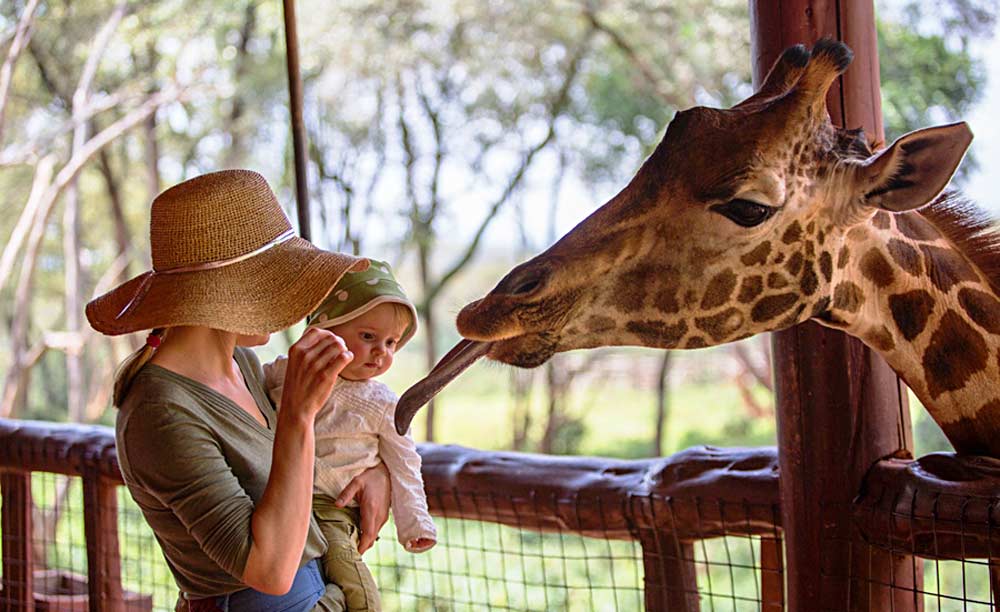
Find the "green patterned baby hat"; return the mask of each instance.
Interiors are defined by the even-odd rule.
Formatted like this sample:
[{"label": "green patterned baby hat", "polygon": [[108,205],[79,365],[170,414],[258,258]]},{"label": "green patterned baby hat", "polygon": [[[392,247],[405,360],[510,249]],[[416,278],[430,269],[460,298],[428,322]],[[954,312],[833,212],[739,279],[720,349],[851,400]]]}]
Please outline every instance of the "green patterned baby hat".
[{"label": "green patterned baby hat", "polygon": [[402,348],[415,333],[417,325],[417,311],[393,276],[389,265],[384,262],[369,258],[370,266],[364,271],[346,273],[334,287],[320,306],[306,318],[308,327],[329,328],[339,325],[357,317],[384,303],[397,303],[406,306],[411,314],[411,321],[404,331],[397,344],[397,349]]}]

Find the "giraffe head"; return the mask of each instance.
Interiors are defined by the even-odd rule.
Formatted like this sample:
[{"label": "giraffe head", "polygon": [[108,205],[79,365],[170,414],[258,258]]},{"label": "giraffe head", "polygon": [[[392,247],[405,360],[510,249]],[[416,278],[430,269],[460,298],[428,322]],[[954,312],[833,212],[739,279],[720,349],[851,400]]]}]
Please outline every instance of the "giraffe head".
[{"label": "giraffe head", "polygon": [[[404,431],[415,410],[480,355],[522,367],[537,367],[559,351],[602,346],[631,345],[673,349],[706,347],[788,327],[814,317],[829,325],[846,326],[841,314],[857,311],[861,300],[855,284],[841,281],[859,268],[847,249],[852,234],[885,223],[886,214],[908,212],[932,202],[943,191],[972,140],[964,122],[910,132],[885,149],[873,153],[861,130],[842,130],[831,124],[826,107],[827,90],[852,61],[851,49],[835,41],[819,41],[811,51],[800,45],[785,50],[754,95],[730,109],[696,107],[676,114],[661,141],[628,186],[544,252],[510,271],[489,294],[463,308],[456,321],[463,340],[428,376],[408,391],[397,411],[397,427]],[[878,263],[858,257],[862,274],[878,276]]]},{"label": "giraffe head", "polygon": [[852,60],[851,51],[841,43],[821,40],[810,52],[800,45],[789,49],[779,58],[756,94],[730,109],[696,107],[676,114],[662,140],[630,183],[618,194],[543,253],[513,269],[487,296],[464,307],[456,320],[461,335],[469,340],[489,343],[488,357],[522,367],[537,367],[557,351],[613,345],[636,345],[673,349],[711,346],[794,325],[811,317],[827,317],[836,300],[850,299],[834,292],[838,253],[850,229],[870,222],[878,210],[909,211],[929,203],[944,189],[972,139],[965,123],[925,129],[908,134],[874,155],[860,130],[834,128],[826,110],[826,91]]}]

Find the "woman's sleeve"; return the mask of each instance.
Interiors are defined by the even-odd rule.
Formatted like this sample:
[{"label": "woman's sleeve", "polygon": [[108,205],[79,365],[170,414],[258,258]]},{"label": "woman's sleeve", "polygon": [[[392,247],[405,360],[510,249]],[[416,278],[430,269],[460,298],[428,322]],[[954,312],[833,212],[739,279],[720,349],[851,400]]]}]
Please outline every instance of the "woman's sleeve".
[{"label": "woman's sleeve", "polygon": [[[254,504],[228,465],[215,434],[206,424],[176,405],[148,404],[138,408],[123,430],[121,440],[127,446],[128,464],[126,479],[169,509],[197,542],[204,553],[232,576],[241,580],[252,543],[251,522]],[[260,458],[270,463],[270,456]]]}]

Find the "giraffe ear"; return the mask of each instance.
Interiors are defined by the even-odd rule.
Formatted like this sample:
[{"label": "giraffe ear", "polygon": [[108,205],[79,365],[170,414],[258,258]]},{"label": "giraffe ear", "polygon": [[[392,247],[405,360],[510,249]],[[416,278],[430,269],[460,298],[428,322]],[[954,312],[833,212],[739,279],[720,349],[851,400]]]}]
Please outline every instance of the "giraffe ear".
[{"label": "giraffe ear", "polygon": [[860,169],[860,179],[863,201],[869,205],[895,212],[917,209],[933,201],[943,190],[959,165],[973,138],[972,132],[964,121],[952,124],[918,130],[902,136],[886,149],[869,158]]}]

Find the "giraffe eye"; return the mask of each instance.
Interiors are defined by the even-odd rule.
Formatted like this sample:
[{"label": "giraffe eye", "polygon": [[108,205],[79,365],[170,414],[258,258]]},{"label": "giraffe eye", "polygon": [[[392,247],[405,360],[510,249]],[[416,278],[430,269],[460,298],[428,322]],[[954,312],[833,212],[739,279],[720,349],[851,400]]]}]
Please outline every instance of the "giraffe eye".
[{"label": "giraffe eye", "polygon": [[759,225],[772,216],[776,209],[772,207],[748,200],[742,199],[734,199],[722,204],[712,205],[710,209],[728,218],[735,223],[744,227],[751,227]]}]

